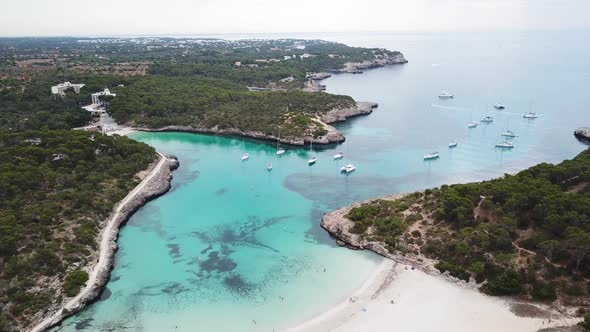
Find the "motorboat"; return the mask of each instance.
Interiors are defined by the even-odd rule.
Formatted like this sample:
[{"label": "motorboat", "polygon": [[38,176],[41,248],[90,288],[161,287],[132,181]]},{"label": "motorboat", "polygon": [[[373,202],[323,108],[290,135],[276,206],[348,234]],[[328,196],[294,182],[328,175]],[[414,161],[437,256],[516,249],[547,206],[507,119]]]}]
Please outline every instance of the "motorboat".
[{"label": "motorboat", "polygon": [[529,112],[525,114],[524,113],[523,118],[530,119],[535,119],[539,117],[537,113],[531,112]]},{"label": "motorboat", "polygon": [[242,161],[244,161],[248,159],[249,159],[249,155],[248,153],[244,153],[241,158]]},{"label": "motorboat", "polygon": [[490,116],[485,116],[481,121],[481,122],[486,123],[492,123],[494,120],[494,118]]},{"label": "motorboat", "polygon": [[440,93],[438,96],[439,98],[444,99],[449,99],[454,98],[454,95],[450,93],[445,91],[445,92]]},{"label": "motorboat", "polygon": [[353,164],[349,163],[340,168],[340,171],[343,173],[350,173],[356,170],[356,168]]},{"label": "motorboat", "polygon": [[439,158],[440,156],[439,152],[432,152],[424,155],[424,160],[433,160]]},{"label": "motorboat", "polygon": [[317,158],[314,156],[310,157],[308,160],[308,164],[311,165],[315,164],[317,162]]},{"label": "motorboat", "polygon": [[339,152],[337,153],[333,156],[334,161],[335,160],[342,159],[344,155],[343,152]]},{"label": "motorboat", "polygon": [[458,146],[458,143],[454,141],[452,142],[450,142],[448,146],[450,148],[454,148]]},{"label": "motorboat", "polygon": [[514,148],[514,144],[510,142],[504,141],[505,142],[500,142],[495,145],[495,147],[505,149],[510,149]]},{"label": "motorboat", "polygon": [[493,106],[493,107],[498,110],[503,110],[505,109],[505,105],[501,103],[498,103]]},{"label": "motorboat", "polygon": [[273,168],[272,162],[271,164],[270,162],[267,166],[267,171],[271,171]]},{"label": "motorboat", "polygon": [[476,128],[479,124],[478,122],[472,121],[473,122],[469,123],[467,127],[470,128]]}]

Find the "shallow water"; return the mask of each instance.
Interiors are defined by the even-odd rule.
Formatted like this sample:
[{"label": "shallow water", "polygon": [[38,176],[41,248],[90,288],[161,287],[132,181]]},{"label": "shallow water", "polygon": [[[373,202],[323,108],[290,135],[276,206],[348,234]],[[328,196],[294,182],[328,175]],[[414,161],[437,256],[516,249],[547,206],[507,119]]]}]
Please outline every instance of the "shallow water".
[{"label": "shallow water", "polygon": [[[271,331],[294,325],[343,300],[368,277],[380,260],[374,255],[338,248],[318,225],[324,211],[359,200],[390,193],[411,191],[448,183],[487,179],[525,168],[542,161],[557,162],[574,156],[586,147],[574,139],[572,133],[577,126],[589,125],[587,88],[590,84],[589,48],[585,42],[590,35],[586,32],[538,32],[534,33],[442,34],[339,34],[295,37],[320,37],[358,46],[376,46],[402,50],[411,63],[368,71],[361,75],[338,75],[325,81],[329,92],[349,94],[357,100],[378,102],[380,106],[372,115],[355,119],[338,126],[348,138],[343,145],[314,151],[319,163],[311,167],[307,165],[307,150],[290,148],[285,156],[276,158],[273,145],[241,139],[177,133],[138,133],[131,137],[155,146],[158,150],[178,156],[182,166],[174,173],[173,190],[139,210],[121,231],[115,269],[101,300],[66,321],[58,331]],[[511,152],[494,149],[500,132],[509,128],[518,134]],[[487,115],[495,116],[495,122],[472,129],[465,128],[469,122]],[[359,168],[348,176],[339,174],[338,168],[349,161]],[[424,163],[423,154],[435,150],[441,153],[441,159]],[[456,99],[439,101],[437,94],[444,90],[454,92]],[[524,120],[521,115],[531,109],[541,115],[537,120]],[[508,108],[503,111],[492,110],[491,105],[501,100]],[[334,162],[331,156],[341,150],[346,158]],[[458,147],[451,150],[446,147],[451,140],[458,140]],[[240,162],[242,152],[250,153],[249,161]],[[268,161],[275,166],[271,172],[266,171]]]}]

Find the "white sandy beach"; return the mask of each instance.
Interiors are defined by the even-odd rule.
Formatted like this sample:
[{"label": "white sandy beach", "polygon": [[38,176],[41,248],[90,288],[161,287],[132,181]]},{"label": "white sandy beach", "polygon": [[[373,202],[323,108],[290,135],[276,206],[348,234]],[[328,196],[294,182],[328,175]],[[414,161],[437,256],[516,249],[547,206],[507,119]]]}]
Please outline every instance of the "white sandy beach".
[{"label": "white sandy beach", "polygon": [[478,290],[452,283],[439,277],[429,275],[425,273],[394,262],[385,258],[377,270],[351,298],[326,312],[298,326],[287,330],[289,332],[334,331],[340,332],[393,331],[415,332],[428,331],[478,332],[519,331],[533,331],[552,326],[574,325],[578,320],[573,319],[552,319],[550,325],[548,319],[519,317],[512,313],[507,301],[482,294]]}]

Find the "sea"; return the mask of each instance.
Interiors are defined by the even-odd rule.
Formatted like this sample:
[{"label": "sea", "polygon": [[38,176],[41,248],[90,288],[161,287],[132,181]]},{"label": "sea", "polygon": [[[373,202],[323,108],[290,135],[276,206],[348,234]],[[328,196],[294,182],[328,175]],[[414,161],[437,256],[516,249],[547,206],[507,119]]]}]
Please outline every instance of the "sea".
[{"label": "sea", "polygon": [[[447,184],[486,180],[514,173],[541,162],[556,163],[573,157],[588,147],[574,138],[573,131],[580,126],[590,126],[590,31],[507,31],[472,33],[339,33],[248,35],[224,35],[220,38],[319,38],[361,47],[377,47],[402,51],[410,63],[366,71],[362,74],[337,74],[324,81],[329,93],[351,95],[355,100],[376,102],[380,105],[371,115],[358,117],[336,125],[347,137],[343,144],[326,147],[288,147],[285,156],[276,157],[276,144],[235,137],[223,137],[181,133],[134,133],[131,137],[179,158],[180,168],[174,172],[171,191],[141,208],[121,230],[115,268],[100,298],[53,331],[279,331],[308,320],[348,298],[371,275],[381,261],[375,254],[339,247],[319,225],[324,212],[358,201],[393,193],[410,192]],[[514,131],[513,150],[495,148],[504,130]],[[495,121],[469,129],[468,123],[491,115]],[[358,170],[345,176],[338,171],[345,163],[353,163]],[[438,151],[440,158],[424,162],[424,154]],[[455,94],[451,100],[437,98],[443,90]],[[522,118],[527,111],[540,115],[534,120]],[[308,156],[317,156],[317,164],[308,167]],[[332,160],[337,151],[345,154],[343,160]],[[507,106],[503,111],[494,109],[496,102]],[[240,161],[243,152],[250,154],[248,161]],[[447,145],[454,140],[459,144],[451,150]]]}]

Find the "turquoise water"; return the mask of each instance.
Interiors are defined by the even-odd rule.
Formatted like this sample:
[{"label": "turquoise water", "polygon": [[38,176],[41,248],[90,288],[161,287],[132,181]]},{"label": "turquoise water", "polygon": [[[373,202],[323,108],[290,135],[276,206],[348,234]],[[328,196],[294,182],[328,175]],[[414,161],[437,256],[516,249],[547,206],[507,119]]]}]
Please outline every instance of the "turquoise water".
[{"label": "turquoise water", "polygon": [[[573,129],[590,122],[588,114],[590,77],[590,49],[585,42],[590,36],[587,32],[539,32],[535,33],[443,34],[347,34],[308,36],[334,40],[357,46],[376,46],[402,50],[410,61],[407,65],[373,70],[361,75],[339,75],[325,81],[329,92],[348,94],[359,100],[376,101],[381,105],[372,115],[355,119],[338,126],[348,138],[344,145],[317,150],[318,164],[307,167],[307,150],[291,148],[281,159],[274,156],[274,145],[240,139],[176,133],[138,133],[132,137],[178,157],[182,166],[175,172],[172,190],[138,211],[121,231],[115,269],[101,300],[66,321],[58,331],[273,331],[294,325],[343,300],[369,276],[380,260],[371,254],[338,248],[318,225],[323,212],[354,201],[390,193],[411,191],[447,183],[486,179],[522,169],[542,161],[557,162],[574,156],[586,147],[573,138]],[[503,129],[511,129],[519,135],[511,152],[493,148]],[[494,123],[469,130],[465,127],[472,120],[479,120],[487,114],[496,118]],[[350,161],[359,168],[349,176],[338,174],[339,167]],[[433,150],[441,152],[440,160],[424,163],[422,155]],[[456,99],[442,101],[435,97],[443,90],[454,92]],[[542,116],[535,120],[524,120],[521,115],[531,109]],[[493,110],[490,106],[500,100],[508,107],[503,111]],[[333,161],[331,157],[337,150],[346,153],[343,161]],[[452,151],[446,147],[451,140],[458,140],[459,146]],[[250,153],[250,161],[240,162],[242,152]],[[271,172],[265,171],[268,161],[275,166]]]}]

